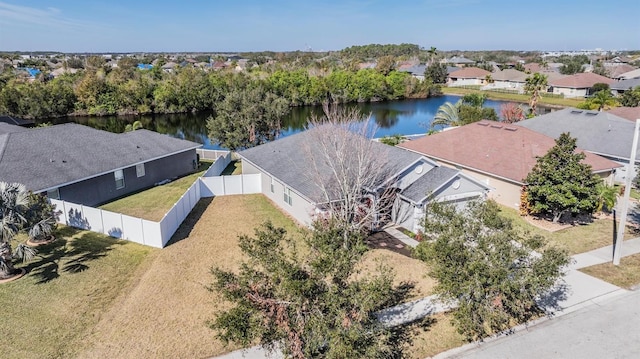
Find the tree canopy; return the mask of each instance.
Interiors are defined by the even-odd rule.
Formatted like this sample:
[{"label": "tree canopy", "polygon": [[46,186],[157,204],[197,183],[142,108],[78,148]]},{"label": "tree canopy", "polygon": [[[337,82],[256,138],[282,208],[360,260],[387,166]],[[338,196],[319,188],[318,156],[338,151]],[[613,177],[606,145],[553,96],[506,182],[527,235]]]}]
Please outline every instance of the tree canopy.
[{"label": "tree canopy", "polygon": [[428,205],[423,223],[425,238],[417,247],[415,253],[417,257],[427,262],[431,269],[429,274],[437,280],[435,291],[441,299],[454,305],[452,320],[458,331],[470,340],[480,339],[532,319],[543,312],[535,300],[552,290],[569,260],[567,252],[551,247],[546,247],[542,236],[525,233],[514,226],[510,220],[502,216],[498,206],[494,201],[471,202],[463,211],[450,204],[434,203]]},{"label": "tree canopy", "polygon": [[592,214],[598,206],[598,191],[596,186],[602,182],[598,175],[593,174],[590,166],[581,162],[587,156],[582,152],[576,152],[576,139],[571,137],[568,133],[562,133],[554,145],[544,156],[538,158],[536,165],[524,180],[526,184],[526,197],[532,214],[543,216],[550,216],[555,223],[565,214],[570,213],[574,215],[581,214]]},{"label": "tree canopy", "polygon": [[266,90],[262,87],[251,87],[242,91],[238,90],[228,93],[224,99],[215,105],[215,114],[207,120],[207,126],[209,138],[223,147],[233,150],[243,149],[259,145],[275,139],[279,134],[281,127],[281,120],[290,110],[286,100]]}]

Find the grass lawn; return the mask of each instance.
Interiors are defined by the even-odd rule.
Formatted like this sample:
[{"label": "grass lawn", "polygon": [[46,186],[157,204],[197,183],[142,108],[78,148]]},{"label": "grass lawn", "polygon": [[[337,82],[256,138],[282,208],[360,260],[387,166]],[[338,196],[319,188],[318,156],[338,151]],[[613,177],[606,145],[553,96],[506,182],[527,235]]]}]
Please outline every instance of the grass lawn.
[{"label": "grass lawn", "polygon": [[637,254],[621,258],[620,264],[619,266],[615,266],[610,262],[580,269],[580,271],[608,282],[620,287],[628,289],[635,286],[640,285],[640,254]]},{"label": "grass lawn", "polygon": [[[613,221],[610,219],[597,219],[587,225],[578,225],[554,232],[550,232],[531,225],[522,218],[515,209],[508,208],[501,205],[501,213],[507,217],[512,219],[515,225],[531,232],[531,233],[543,235],[552,244],[567,249],[571,255],[585,252],[612,244],[613,242]],[[637,237],[639,235],[628,227],[625,233],[625,240]]]},{"label": "grass lawn", "polygon": [[205,161],[201,161],[198,170],[192,174],[178,179],[167,184],[151,188],[106,204],[100,207],[105,210],[124,214],[153,221],[160,221],[163,217],[195,181],[199,177],[211,166],[212,162]]},{"label": "grass lawn", "polygon": [[[444,94],[459,95],[463,95],[471,93],[481,93],[486,94],[489,99],[510,101],[524,103],[528,103],[530,96],[523,94],[519,94],[505,93],[467,89],[455,87],[442,87],[442,91]],[[547,97],[542,96],[537,104],[542,105],[548,105],[568,107],[574,107],[585,100],[581,99]]]},{"label": "grass lawn", "polygon": [[105,309],[111,307],[117,297],[126,294],[128,288],[145,267],[146,259],[154,257],[159,250],[129,242],[116,240],[96,233],[61,227],[57,233],[58,241],[38,248],[39,256],[29,263],[17,267],[26,267],[29,271],[24,277],[12,282],[0,284],[0,305],[3,309],[0,330],[3,340],[1,358],[62,358],[77,357],[85,344],[84,338],[102,318]]}]

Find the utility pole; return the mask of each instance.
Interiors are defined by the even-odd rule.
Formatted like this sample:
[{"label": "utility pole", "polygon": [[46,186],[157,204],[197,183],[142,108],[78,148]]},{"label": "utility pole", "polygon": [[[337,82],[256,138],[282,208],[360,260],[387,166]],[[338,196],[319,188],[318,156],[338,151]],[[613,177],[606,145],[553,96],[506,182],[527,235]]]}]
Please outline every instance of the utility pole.
[{"label": "utility pole", "polygon": [[632,178],[632,174],[634,171],[640,126],[640,119],[637,119],[636,121],[632,146],[631,153],[627,167],[625,182],[625,188],[622,205],[622,209],[620,219],[620,223],[614,247],[613,256],[613,264],[617,266],[620,264],[622,245],[626,223]]}]

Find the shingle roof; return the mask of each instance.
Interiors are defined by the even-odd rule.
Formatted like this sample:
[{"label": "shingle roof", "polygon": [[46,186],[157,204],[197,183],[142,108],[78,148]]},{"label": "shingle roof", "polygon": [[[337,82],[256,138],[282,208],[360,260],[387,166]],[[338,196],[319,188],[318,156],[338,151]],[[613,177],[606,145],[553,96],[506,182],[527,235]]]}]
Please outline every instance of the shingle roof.
[{"label": "shingle roof", "polygon": [[[555,143],[555,139],[525,128],[488,121],[482,121],[399,144],[398,146],[423,154],[429,157],[497,176],[521,183],[534,166],[539,156],[543,156]],[[616,163],[599,156],[587,152],[585,163],[589,164],[597,172],[619,167]]]},{"label": "shingle roof", "polygon": [[491,74],[493,80],[502,81],[522,82],[524,83],[526,79],[529,75],[521,71],[513,69],[504,69],[506,70],[497,71]]},{"label": "shingle roof", "polygon": [[640,107],[616,107],[606,111],[609,113],[614,115],[634,122],[638,119],[640,119]]},{"label": "shingle roof", "polygon": [[475,67],[467,67],[449,74],[449,78],[479,78],[484,79],[486,76],[491,74],[491,72]]},{"label": "shingle roof", "polygon": [[[310,161],[311,157],[319,158],[320,151],[314,144],[315,128],[289,136],[252,148],[239,152],[241,157],[281,181],[296,192],[310,200],[317,203],[322,201],[321,194],[313,178],[315,171],[311,169]],[[384,157],[381,161],[386,168],[384,172],[398,174],[404,169],[422,158],[420,155],[395,147],[376,142],[372,142],[371,146]],[[329,167],[316,160],[318,167],[317,172],[324,173],[329,171]]]},{"label": "shingle roof", "polygon": [[39,191],[78,181],[139,163],[200,147],[200,144],[175,138],[146,130],[140,130],[119,134],[107,132],[76,124],[64,124],[9,133],[0,136],[0,181],[24,183],[30,190]]},{"label": "shingle roof", "polygon": [[401,192],[402,196],[416,203],[421,203],[429,195],[445,184],[459,173],[459,171],[443,166],[439,166],[433,168],[415,181]]},{"label": "shingle roof", "polygon": [[577,74],[565,76],[561,78],[554,80],[549,80],[549,85],[556,87],[577,88],[589,88],[598,83],[612,84],[614,80],[603,76],[592,73],[577,73]]},{"label": "shingle roof", "polygon": [[630,89],[634,89],[639,86],[640,86],[640,78],[635,78],[637,79],[629,79],[617,81],[614,81],[610,86],[611,89],[627,91],[626,90]]},{"label": "shingle roof", "polygon": [[614,76],[623,79],[635,79],[640,78],[640,69],[634,69],[627,72],[622,73],[617,76]]},{"label": "shingle roof", "polygon": [[470,60],[462,56],[458,57],[459,56],[454,56],[446,61],[448,62],[446,63],[461,64],[467,64],[476,63],[472,60]]},{"label": "shingle roof", "polygon": [[633,139],[634,123],[608,112],[589,111],[572,108],[567,108],[516,123],[521,127],[525,127],[545,135],[556,138],[563,132],[569,132],[573,138],[577,138],[577,146],[587,151],[607,156],[625,159],[629,158]]}]

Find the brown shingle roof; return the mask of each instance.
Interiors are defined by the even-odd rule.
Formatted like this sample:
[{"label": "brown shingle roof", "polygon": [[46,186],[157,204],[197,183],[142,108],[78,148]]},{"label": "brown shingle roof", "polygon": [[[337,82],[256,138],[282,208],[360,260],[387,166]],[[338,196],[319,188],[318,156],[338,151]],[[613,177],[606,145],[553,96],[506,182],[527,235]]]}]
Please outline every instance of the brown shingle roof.
[{"label": "brown shingle roof", "polygon": [[634,122],[638,119],[640,119],[640,107],[617,107],[609,110],[607,112],[620,117]]},{"label": "brown shingle roof", "polygon": [[569,75],[562,78],[550,81],[550,85],[555,87],[578,88],[589,88],[598,83],[612,84],[614,80],[603,76],[592,73],[578,73],[573,75]]},{"label": "brown shingle roof", "polygon": [[491,72],[475,67],[467,67],[460,70],[450,73],[449,76],[451,78],[477,78],[484,79],[487,75],[491,74]]},{"label": "brown shingle roof", "polygon": [[[554,139],[526,128],[507,125],[497,122],[481,121],[457,128],[403,143],[399,146],[435,159],[507,179],[522,184],[523,180],[535,165],[538,156],[543,156],[555,143]],[[584,162],[592,166],[593,172],[601,172],[620,167],[617,163],[585,151],[586,157]]]},{"label": "brown shingle roof", "polygon": [[504,69],[506,70],[497,71],[492,74],[492,80],[503,81],[524,82],[529,75],[521,71],[513,69]]}]

